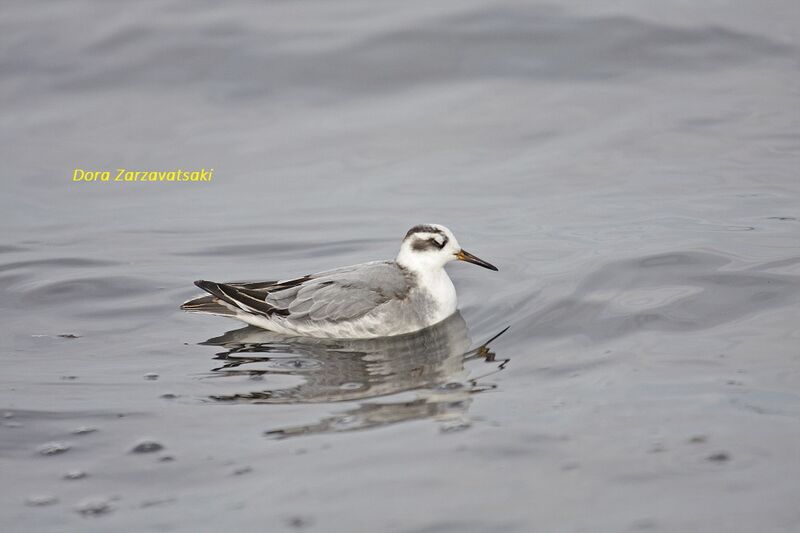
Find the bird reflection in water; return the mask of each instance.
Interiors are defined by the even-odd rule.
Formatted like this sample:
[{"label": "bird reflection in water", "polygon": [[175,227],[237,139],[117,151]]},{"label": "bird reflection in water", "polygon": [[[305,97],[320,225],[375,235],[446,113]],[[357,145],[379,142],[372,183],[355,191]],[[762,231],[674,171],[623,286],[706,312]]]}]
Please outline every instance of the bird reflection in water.
[{"label": "bird reflection in water", "polygon": [[[266,435],[273,438],[368,429],[412,420],[431,419],[438,422],[442,431],[456,431],[471,426],[468,411],[474,394],[493,389],[495,385],[479,382],[488,376],[504,369],[509,360],[497,358],[488,345],[508,329],[503,330],[476,348],[471,349],[468,328],[459,312],[444,321],[415,333],[378,339],[325,339],[288,337],[250,326],[232,331],[202,343],[225,348],[214,358],[224,363],[212,371],[216,377],[248,376],[257,379],[288,375],[302,378],[302,383],[286,388],[279,387],[234,394],[211,396],[214,401],[229,402],[279,404],[316,403],[359,401],[382,397],[383,401],[364,401],[356,407],[323,419],[316,423],[267,431]],[[470,377],[473,365],[492,364],[477,377]]]}]

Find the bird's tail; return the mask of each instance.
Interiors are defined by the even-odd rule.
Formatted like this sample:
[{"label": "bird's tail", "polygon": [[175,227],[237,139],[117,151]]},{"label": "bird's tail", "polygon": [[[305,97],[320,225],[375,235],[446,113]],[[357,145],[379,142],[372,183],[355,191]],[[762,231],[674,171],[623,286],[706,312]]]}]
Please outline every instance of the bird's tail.
[{"label": "bird's tail", "polygon": [[[210,314],[224,316],[235,316],[236,313],[224,305],[220,303],[220,299],[213,295],[207,295],[191,299],[183,303],[180,308],[185,311],[189,312]],[[199,285],[199,281],[195,283],[202,288],[207,289]]]}]

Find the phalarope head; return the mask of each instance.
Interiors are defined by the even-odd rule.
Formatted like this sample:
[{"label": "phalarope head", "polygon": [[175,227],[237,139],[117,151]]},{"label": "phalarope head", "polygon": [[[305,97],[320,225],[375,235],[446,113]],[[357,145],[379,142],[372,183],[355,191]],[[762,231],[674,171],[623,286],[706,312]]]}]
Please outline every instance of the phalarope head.
[{"label": "phalarope head", "polygon": [[416,225],[408,231],[402,243],[396,262],[402,266],[414,271],[439,269],[449,262],[455,260],[465,261],[497,272],[498,268],[462,249],[451,230],[441,225],[435,224]]}]

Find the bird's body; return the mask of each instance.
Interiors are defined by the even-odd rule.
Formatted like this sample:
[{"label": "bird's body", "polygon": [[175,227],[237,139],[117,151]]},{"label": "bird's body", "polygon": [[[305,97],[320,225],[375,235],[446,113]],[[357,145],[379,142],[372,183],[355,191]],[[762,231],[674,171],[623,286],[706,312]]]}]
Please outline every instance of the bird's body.
[{"label": "bird's body", "polygon": [[251,283],[220,283],[200,280],[194,283],[212,295],[193,299],[183,304],[182,308],[188,311],[228,316],[265,329],[289,335],[336,338],[366,338],[392,336],[416,331],[440,322],[454,313],[457,307],[457,296],[452,282],[443,267],[449,260],[460,259],[496,270],[493,266],[461,250],[451,231],[439,225],[423,225],[412,228],[406,236],[395,261],[377,261],[340,268],[289,280]]}]

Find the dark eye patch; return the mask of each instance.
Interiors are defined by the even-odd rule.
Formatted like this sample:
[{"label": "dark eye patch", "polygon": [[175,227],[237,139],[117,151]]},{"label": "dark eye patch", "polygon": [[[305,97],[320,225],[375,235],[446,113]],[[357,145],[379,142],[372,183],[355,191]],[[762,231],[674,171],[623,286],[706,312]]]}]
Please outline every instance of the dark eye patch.
[{"label": "dark eye patch", "polygon": [[435,250],[441,250],[447,244],[448,240],[447,236],[442,236],[442,240],[441,244],[434,238],[423,239],[419,238],[415,238],[412,243],[412,249],[416,251]]}]

